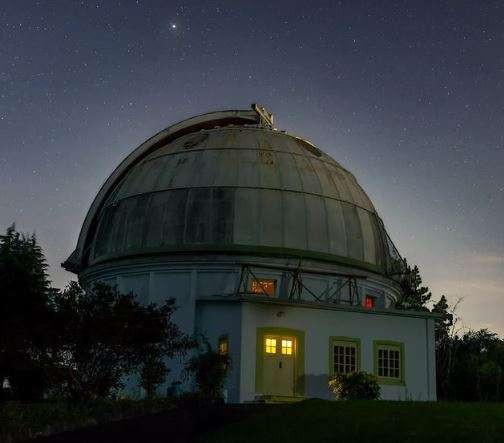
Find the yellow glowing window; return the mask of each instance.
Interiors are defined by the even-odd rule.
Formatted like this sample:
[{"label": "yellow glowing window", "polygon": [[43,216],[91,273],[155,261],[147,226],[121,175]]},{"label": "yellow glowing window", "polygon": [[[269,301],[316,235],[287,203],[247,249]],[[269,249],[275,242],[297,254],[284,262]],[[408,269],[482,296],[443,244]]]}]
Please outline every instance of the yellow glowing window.
[{"label": "yellow glowing window", "polygon": [[292,340],[288,340],[284,339],[282,341],[282,354],[288,355],[292,355],[292,350],[293,344]]},{"label": "yellow glowing window", "polygon": [[265,341],[265,349],[266,353],[276,353],[276,339],[268,338],[266,338]]},{"label": "yellow glowing window", "polygon": [[275,296],[276,280],[272,279],[256,279],[254,278],[251,283],[251,292],[255,294],[262,295],[270,296],[271,297]]},{"label": "yellow glowing window", "polygon": [[229,343],[227,337],[223,337],[219,339],[219,346],[218,344],[219,353],[223,355],[228,354],[229,350]]}]

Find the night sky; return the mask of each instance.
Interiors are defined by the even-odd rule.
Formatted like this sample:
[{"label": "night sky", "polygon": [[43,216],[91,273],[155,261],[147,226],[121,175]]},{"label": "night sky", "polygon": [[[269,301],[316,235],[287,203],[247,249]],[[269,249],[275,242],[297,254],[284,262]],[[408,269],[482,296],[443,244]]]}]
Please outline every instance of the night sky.
[{"label": "night sky", "polygon": [[134,1],[40,1],[2,0],[0,10],[0,230],[15,222],[21,231],[35,232],[48,257],[53,285],[61,287],[74,277],[58,265],[73,251],[82,222],[94,196],[114,167],[136,146],[164,127],[192,115],[216,110],[248,108],[251,102],[259,102],[275,114],[278,127],[309,139],[354,173],[376,206],[401,254],[420,267],[424,280],[438,298],[444,292],[452,302],[464,296],[460,311],[465,327],[486,328],[504,334],[504,1],[388,1],[378,2],[340,1],[279,1],[177,2],[156,0]]}]

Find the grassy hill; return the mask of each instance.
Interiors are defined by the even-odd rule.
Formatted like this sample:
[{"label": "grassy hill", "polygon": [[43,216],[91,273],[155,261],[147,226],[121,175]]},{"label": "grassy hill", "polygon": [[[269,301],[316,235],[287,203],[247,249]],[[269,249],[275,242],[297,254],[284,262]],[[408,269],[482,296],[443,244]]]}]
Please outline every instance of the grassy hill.
[{"label": "grassy hill", "polygon": [[238,443],[279,442],[286,443],[309,442],[430,442],[434,443],[445,442],[504,442],[504,403],[446,403],[398,402],[332,402],[321,400],[308,400],[299,403],[265,409],[259,413],[239,422],[227,425],[201,437],[201,442]]}]

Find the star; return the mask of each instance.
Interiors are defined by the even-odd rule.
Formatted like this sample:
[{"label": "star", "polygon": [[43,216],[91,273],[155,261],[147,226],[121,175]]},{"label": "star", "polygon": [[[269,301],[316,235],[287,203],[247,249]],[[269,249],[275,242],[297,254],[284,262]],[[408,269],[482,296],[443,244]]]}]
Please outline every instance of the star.
[{"label": "star", "polygon": [[176,30],[177,29],[177,25],[175,23],[171,23],[170,26],[170,27],[172,30]]}]

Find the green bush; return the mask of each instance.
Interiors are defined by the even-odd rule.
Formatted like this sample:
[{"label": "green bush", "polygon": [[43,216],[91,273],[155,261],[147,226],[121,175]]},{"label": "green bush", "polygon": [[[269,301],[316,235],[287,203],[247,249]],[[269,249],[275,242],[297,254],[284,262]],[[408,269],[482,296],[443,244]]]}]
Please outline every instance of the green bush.
[{"label": "green bush", "polygon": [[219,402],[223,400],[223,390],[225,381],[230,365],[230,358],[228,354],[224,354],[212,349],[208,342],[205,342],[206,348],[207,349],[192,357],[186,364],[186,371],[189,376],[193,375],[199,396],[206,401],[213,402]]},{"label": "green bush", "polygon": [[362,371],[345,374],[336,374],[329,382],[329,388],[335,395],[338,400],[375,400],[380,398],[380,386],[378,385],[377,378],[373,375]]}]

